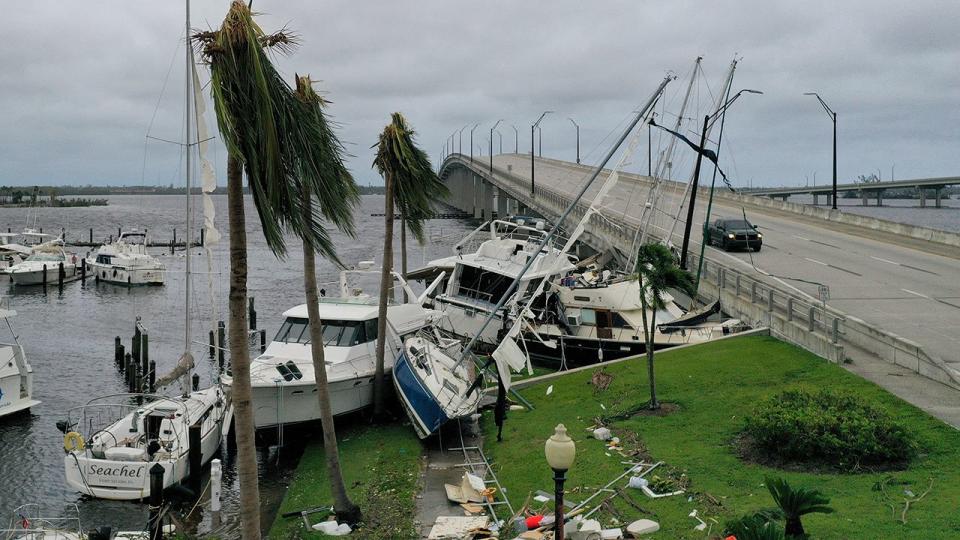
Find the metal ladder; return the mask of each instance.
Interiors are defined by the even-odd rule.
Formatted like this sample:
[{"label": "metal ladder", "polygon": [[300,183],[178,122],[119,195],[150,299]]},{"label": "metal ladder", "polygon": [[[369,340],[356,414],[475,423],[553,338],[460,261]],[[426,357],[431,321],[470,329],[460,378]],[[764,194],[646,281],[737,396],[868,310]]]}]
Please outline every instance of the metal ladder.
[{"label": "metal ladder", "polygon": [[[499,523],[500,519],[496,513],[496,507],[505,505],[509,513],[506,517],[511,517],[515,513],[504,490],[489,463],[481,448],[474,446],[463,446],[448,449],[452,451],[462,451],[464,458],[464,462],[456,466],[466,469],[473,474],[481,478],[486,486],[492,486],[496,488],[495,498],[493,502],[486,498],[483,503],[493,521]],[[507,528],[510,524],[503,523]],[[498,495],[502,500],[497,500]]]}]

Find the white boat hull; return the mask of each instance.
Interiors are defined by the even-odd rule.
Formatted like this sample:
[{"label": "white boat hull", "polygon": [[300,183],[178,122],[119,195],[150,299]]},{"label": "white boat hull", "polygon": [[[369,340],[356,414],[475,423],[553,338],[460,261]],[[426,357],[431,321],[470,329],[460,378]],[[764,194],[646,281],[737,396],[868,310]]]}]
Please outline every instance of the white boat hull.
[{"label": "white boat hull", "polygon": [[[252,390],[253,396],[255,425],[256,429],[268,428],[282,424],[289,424],[319,420],[320,413],[316,381],[300,381],[299,384],[286,383],[274,386],[254,386]],[[374,373],[370,372],[356,378],[328,383],[331,407],[334,416],[344,415],[370,406],[373,402],[373,385]]]},{"label": "white boat hull", "polygon": [[111,265],[105,265],[94,262],[88,259],[87,266],[91,274],[97,281],[122,285],[164,285],[165,271],[162,267],[128,268]]},{"label": "white boat hull", "polygon": [[[15,269],[9,273],[14,284],[19,285],[40,285],[44,283],[44,271],[42,268],[35,270],[19,270]],[[59,265],[55,264],[46,268],[46,283],[49,285],[57,284],[59,279]],[[64,263],[64,280],[73,280],[77,273],[77,268],[75,264],[71,263]]]}]

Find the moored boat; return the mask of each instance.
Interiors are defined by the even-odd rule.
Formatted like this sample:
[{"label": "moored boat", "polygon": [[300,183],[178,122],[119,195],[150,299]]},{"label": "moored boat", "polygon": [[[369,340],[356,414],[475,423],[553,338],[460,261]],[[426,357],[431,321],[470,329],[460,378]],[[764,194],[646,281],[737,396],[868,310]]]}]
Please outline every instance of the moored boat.
[{"label": "moored boat", "polygon": [[87,265],[96,280],[110,283],[128,285],[163,285],[166,271],[164,264],[151,255],[147,251],[148,241],[147,234],[135,231],[121,232],[118,239],[111,243],[104,244],[87,258]]},{"label": "moored boat", "polygon": [[7,298],[1,298],[0,303],[0,318],[6,322],[12,338],[12,343],[0,343],[0,417],[27,410],[41,402],[33,398],[33,370],[26,357],[24,350],[17,337],[12,331],[9,320],[16,315],[16,311],[9,309]]},{"label": "moored boat", "polygon": [[71,280],[77,275],[77,256],[64,251],[62,240],[55,240],[34,247],[31,253],[24,261],[9,267],[8,272],[14,284],[24,286],[29,285],[54,284],[59,281],[61,267],[65,280]]}]

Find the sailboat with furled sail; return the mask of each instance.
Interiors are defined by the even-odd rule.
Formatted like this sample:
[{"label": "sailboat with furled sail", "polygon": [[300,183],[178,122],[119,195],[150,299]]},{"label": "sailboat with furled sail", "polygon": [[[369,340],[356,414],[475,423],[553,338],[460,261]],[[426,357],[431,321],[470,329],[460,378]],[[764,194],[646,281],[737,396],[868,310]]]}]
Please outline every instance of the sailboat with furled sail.
[{"label": "sailboat with furled sail", "polygon": [[[199,472],[193,468],[199,463],[201,467],[217,454],[230,429],[233,413],[228,387],[216,381],[213,386],[203,389],[191,388],[191,373],[194,366],[191,330],[191,247],[186,248],[184,350],[174,370],[156,381],[156,391],[148,393],[128,393],[101,397],[68,411],[66,419],[57,423],[64,436],[66,483],[72,489],[93,497],[117,500],[139,500],[150,496],[150,470],[158,465],[163,468],[163,487],[168,488]],[[211,167],[205,156],[206,144],[205,129],[198,129],[199,142],[190,141],[194,119],[202,127],[202,102],[198,92],[191,91],[196,84],[192,47],[186,47],[186,208],[186,229],[188,242],[192,234],[191,203],[191,153],[194,146],[198,146],[204,178],[205,235],[208,244],[220,237],[213,226],[212,204],[209,200],[210,182],[215,186]],[[173,396],[162,395],[159,391],[180,382],[180,394]],[[187,2],[186,29],[189,37],[189,2]],[[191,102],[196,105],[196,119],[191,113]]]}]

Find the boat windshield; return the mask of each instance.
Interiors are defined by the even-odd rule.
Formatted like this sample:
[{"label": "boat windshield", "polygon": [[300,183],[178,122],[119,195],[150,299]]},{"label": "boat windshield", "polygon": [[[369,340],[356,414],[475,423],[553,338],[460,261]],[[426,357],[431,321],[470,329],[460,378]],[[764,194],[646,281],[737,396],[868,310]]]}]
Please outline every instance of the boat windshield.
[{"label": "boat windshield", "polygon": [[63,260],[62,256],[58,254],[46,253],[36,253],[31,255],[27,259],[28,261],[51,262],[59,262]]},{"label": "boat windshield", "polygon": [[[375,340],[377,333],[377,323],[376,318],[366,321],[323,320],[323,340],[325,346],[336,346],[349,347]],[[289,317],[284,322],[274,339],[276,342],[310,344],[309,322],[306,318]]]}]

